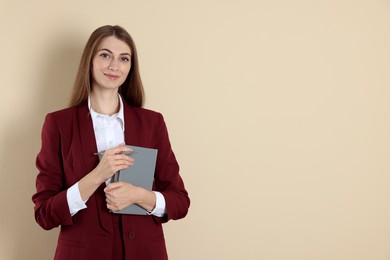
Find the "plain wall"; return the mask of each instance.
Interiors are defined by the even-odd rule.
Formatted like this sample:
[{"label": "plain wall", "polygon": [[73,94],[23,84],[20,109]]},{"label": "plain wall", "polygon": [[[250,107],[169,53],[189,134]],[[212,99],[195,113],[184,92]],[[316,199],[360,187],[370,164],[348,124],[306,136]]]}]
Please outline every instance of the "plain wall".
[{"label": "plain wall", "polygon": [[183,220],[170,222],[164,226],[170,260],[222,259],[303,260],[389,260],[390,256],[390,8],[389,1],[368,0],[317,0],[235,1],[223,0],[173,1],[4,1],[0,2],[1,49],[0,62],[1,87],[0,122],[0,259],[52,259],[59,230],[45,231],[35,223],[31,196],[35,191],[35,157],[40,148],[40,133],[45,114],[66,106],[81,54],[88,37],[95,28],[107,24],[120,24],[134,36],[139,53],[141,74],[147,95],[146,107],[164,113],[174,150],[181,167],[181,173],[192,200],[189,215]]}]

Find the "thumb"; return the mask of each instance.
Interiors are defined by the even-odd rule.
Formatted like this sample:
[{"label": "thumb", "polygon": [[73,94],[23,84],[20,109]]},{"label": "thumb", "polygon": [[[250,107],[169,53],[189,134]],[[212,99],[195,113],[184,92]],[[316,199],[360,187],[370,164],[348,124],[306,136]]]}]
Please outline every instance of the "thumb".
[{"label": "thumb", "polygon": [[110,183],[104,190],[105,193],[106,191],[106,193],[111,191],[119,187],[120,187],[120,183],[118,182],[112,182],[114,183]]}]

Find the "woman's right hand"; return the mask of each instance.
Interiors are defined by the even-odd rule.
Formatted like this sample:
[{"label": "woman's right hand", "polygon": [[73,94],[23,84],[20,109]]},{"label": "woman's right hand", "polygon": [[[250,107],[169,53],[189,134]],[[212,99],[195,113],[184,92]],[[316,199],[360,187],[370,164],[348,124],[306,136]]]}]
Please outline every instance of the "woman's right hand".
[{"label": "woman's right hand", "polygon": [[95,169],[102,183],[113,176],[116,172],[125,169],[130,166],[133,165],[134,159],[124,153],[132,152],[133,150],[123,144],[105,151],[99,163]]}]

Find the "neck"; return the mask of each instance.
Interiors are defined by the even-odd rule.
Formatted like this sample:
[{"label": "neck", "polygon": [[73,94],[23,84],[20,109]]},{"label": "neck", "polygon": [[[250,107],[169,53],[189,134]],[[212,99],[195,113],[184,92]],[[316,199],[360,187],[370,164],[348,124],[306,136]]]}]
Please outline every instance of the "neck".
[{"label": "neck", "polygon": [[118,112],[120,107],[118,93],[114,91],[106,92],[92,91],[90,95],[91,103],[91,107],[95,112],[106,115],[112,115]]}]

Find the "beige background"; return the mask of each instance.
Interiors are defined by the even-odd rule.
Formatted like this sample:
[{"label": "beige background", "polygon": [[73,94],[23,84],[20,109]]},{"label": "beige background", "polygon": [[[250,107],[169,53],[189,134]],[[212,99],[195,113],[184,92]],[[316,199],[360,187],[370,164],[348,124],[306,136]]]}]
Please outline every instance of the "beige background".
[{"label": "beige background", "polygon": [[34,221],[31,197],[35,189],[35,157],[40,147],[40,133],[44,115],[66,105],[81,53],[87,38],[94,29],[105,24],[121,24],[132,34],[138,46],[142,76],[147,95],[146,107],[163,113],[169,127],[171,140],[192,202],[188,218],[164,225],[170,260],[222,259],[307,260],[390,260],[390,38],[390,1],[369,0],[338,0],[214,1],[210,0],[186,1],[3,1],[0,6],[1,54],[0,59],[1,117],[0,140],[0,208],[0,259],[51,259],[55,248],[58,230],[44,231]]}]

